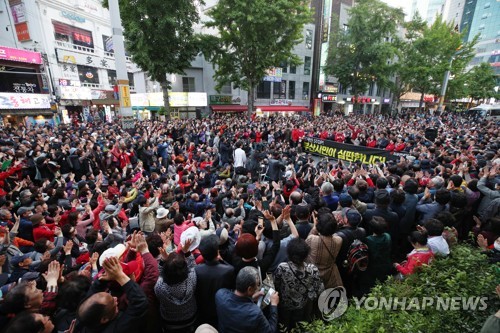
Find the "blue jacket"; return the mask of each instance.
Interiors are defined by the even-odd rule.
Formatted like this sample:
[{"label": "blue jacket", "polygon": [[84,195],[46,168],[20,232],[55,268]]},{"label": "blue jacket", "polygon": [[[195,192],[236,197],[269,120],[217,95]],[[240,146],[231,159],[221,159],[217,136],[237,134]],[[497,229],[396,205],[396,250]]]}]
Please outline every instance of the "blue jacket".
[{"label": "blue jacket", "polygon": [[238,296],[228,289],[223,288],[218,290],[216,294],[216,305],[219,323],[219,333],[225,333],[229,332],[233,333],[252,333],[256,332],[263,333],[273,333],[277,331],[278,311],[276,306],[270,306],[269,320],[265,317],[261,310],[250,298]]}]

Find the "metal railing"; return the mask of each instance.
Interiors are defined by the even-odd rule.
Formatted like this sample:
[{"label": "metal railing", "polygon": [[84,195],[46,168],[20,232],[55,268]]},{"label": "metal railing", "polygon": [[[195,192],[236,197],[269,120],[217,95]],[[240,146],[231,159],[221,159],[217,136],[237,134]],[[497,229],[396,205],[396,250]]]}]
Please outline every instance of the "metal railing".
[{"label": "metal railing", "polygon": [[93,48],[90,48],[74,44],[69,42],[59,41],[56,40],[56,45],[62,48],[68,49],[71,50],[75,50],[83,52],[92,53],[92,54],[96,52],[95,51]]},{"label": "metal railing", "polygon": [[81,86],[84,87],[99,89],[103,89],[104,86],[100,84],[88,83],[81,83]]}]

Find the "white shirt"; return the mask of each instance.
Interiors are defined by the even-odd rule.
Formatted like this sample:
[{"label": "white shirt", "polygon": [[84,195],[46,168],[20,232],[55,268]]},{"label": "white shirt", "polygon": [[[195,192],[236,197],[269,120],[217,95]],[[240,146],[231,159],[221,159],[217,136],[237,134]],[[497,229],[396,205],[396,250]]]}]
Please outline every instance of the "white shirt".
[{"label": "white shirt", "polygon": [[237,148],[234,152],[233,156],[234,160],[234,168],[240,167],[244,167],[246,163],[246,154],[244,150],[240,148]]},{"label": "white shirt", "polygon": [[431,250],[435,255],[442,256],[446,256],[450,253],[448,244],[445,239],[441,236],[433,236],[428,238],[428,245]]}]

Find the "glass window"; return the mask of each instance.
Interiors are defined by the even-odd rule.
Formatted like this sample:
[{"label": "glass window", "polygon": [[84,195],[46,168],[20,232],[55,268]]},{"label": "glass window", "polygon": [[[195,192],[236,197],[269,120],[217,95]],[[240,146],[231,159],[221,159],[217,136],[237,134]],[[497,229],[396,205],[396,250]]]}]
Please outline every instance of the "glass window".
[{"label": "glass window", "polygon": [[306,30],[305,39],[305,44],[307,49],[312,49],[313,39],[313,31],[309,29]]},{"label": "glass window", "polygon": [[282,72],[285,73],[287,73],[288,65],[286,61],[285,62],[281,62],[279,67],[283,68],[282,69]]},{"label": "glass window", "polygon": [[115,70],[107,70],[108,76],[108,82],[110,86],[114,86],[116,83],[117,78],[117,74]]},{"label": "glass window", "polygon": [[54,30],[55,39],[59,41],[70,42],[76,45],[83,46],[89,48],[94,48],[94,44],[92,35],[91,31],[86,30],[59,22],[55,21],[52,21],[53,26]]},{"label": "glass window", "polygon": [[273,98],[276,99],[286,98],[286,81],[283,80],[282,82],[273,82]]},{"label": "glass window", "polygon": [[262,81],[257,87],[257,98],[262,99],[270,99],[271,95],[271,82],[267,81]]},{"label": "glass window", "polygon": [[374,87],[374,83],[372,83],[374,82],[370,83],[369,88],[368,95],[371,96],[373,95]]},{"label": "glass window", "polygon": [[296,66],[294,65],[290,65],[290,73],[292,74],[296,74]]},{"label": "glass window", "polygon": [[310,85],[309,82],[303,82],[303,86],[302,97],[304,99],[309,99],[309,89]]},{"label": "glass window", "polygon": [[195,78],[193,77],[182,77],[183,91],[184,92],[194,92],[195,90]]},{"label": "glass window", "polygon": [[113,43],[112,36],[110,36],[102,35],[103,40],[103,44],[105,52],[115,53],[114,52],[114,48]]},{"label": "glass window", "polygon": [[135,86],[134,81],[134,77],[133,73],[127,73],[128,78],[129,82],[129,86],[133,87]]},{"label": "glass window", "polygon": [[291,100],[295,99],[295,81],[289,81],[289,88],[288,95],[288,99],[292,99]]},{"label": "glass window", "polygon": [[307,56],[305,56],[304,65],[304,75],[310,75],[311,73],[311,57]]},{"label": "glass window", "polygon": [[87,66],[77,65],[79,75],[80,83],[98,84],[100,83],[99,81],[98,70],[97,68],[89,67]]},{"label": "glass window", "polygon": [[231,84],[227,84],[221,87],[221,91],[219,91],[223,94],[231,94],[232,92]]}]

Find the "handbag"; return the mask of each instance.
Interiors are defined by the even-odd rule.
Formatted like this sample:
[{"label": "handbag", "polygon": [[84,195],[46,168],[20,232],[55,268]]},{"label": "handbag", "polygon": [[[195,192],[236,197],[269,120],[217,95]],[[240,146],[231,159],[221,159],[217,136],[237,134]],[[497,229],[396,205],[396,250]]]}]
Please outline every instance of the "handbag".
[{"label": "handbag", "polygon": [[138,216],[134,216],[129,218],[129,226],[130,230],[136,229],[140,229],[139,221],[139,217]]}]

